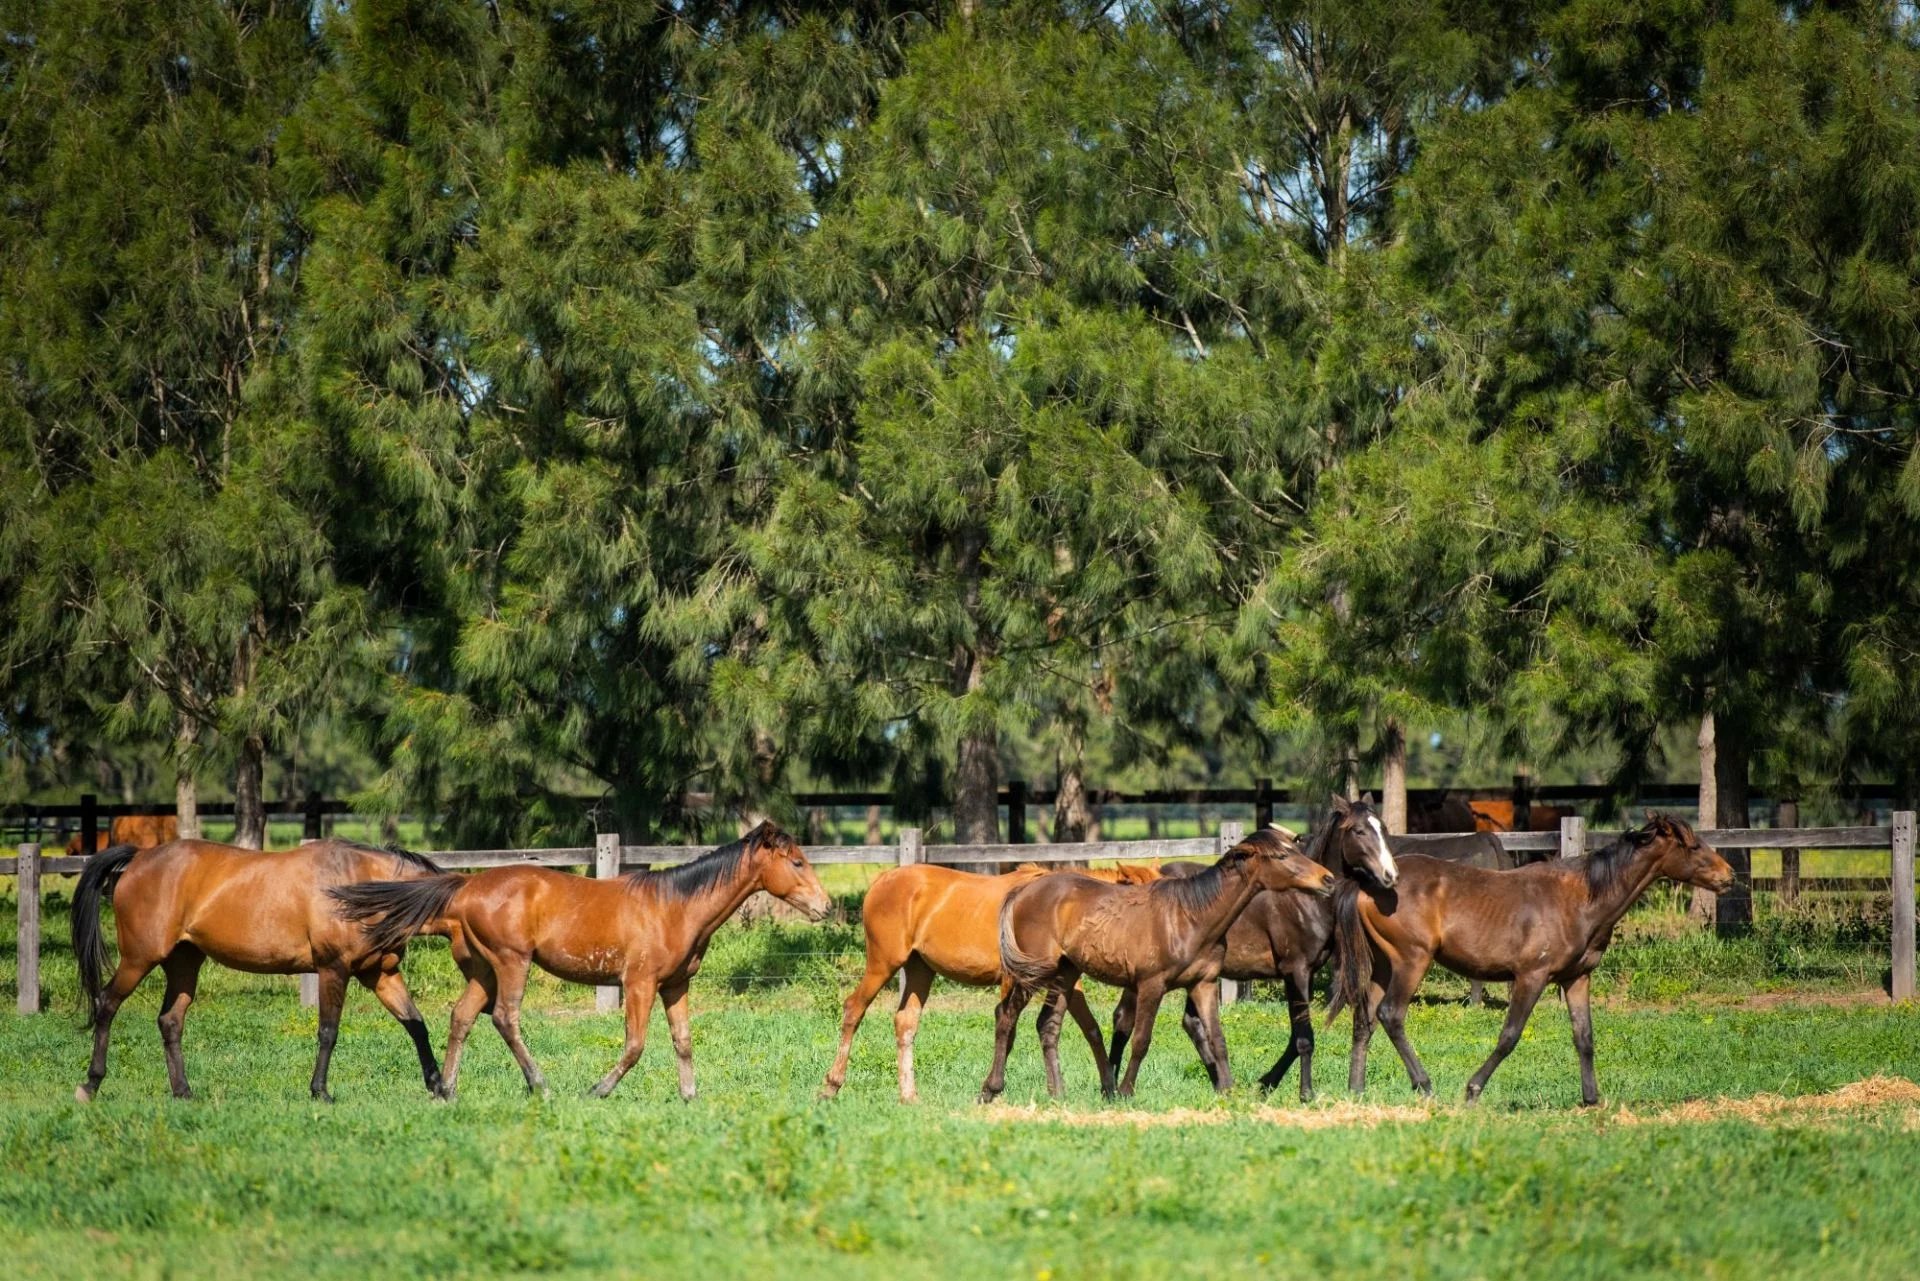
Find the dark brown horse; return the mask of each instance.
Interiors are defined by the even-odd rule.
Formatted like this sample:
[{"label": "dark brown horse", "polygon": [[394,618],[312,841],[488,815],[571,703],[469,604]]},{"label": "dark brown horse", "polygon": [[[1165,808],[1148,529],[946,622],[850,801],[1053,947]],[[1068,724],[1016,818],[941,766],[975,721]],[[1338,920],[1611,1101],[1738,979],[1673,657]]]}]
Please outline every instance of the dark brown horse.
[{"label": "dark brown horse", "polygon": [[[862,915],[866,944],[866,971],[844,1004],[839,1046],[822,1087],[822,1098],[833,1098],[844,1083],[854,1037],[871,1002],[898,971],[903,974],[899,1004],[894,1017],[899,1092],[903,1103],[917,1100],[913,1048],[919,1021],[935,976],[970,986],[991,987],[1002,981],[997,929],[1001,907],[1011,890],[1047,873],[1048,869],[1028,863],[1001,875],[985,875],[929,864],[916,864],[889,870],[872,881],[863,902]],[[1052,1057],[1058,1045],[1047,1029],[1067,1012],[1071,1014],[1097,1054],[1101,1049],[1100,1032],[1082,991],[1074,987],[1065,1002],[1045,1001],[1038,1017],[1041,1039]],[[1136,864],[1079,873],[1107,881],[1142,884],[1158,879],[1158,871]],[[1049,1078],[1058,1077],[1057,1061],[1049,1057]]]},{"label": "dark brown horse", "polygon": [[[1313,1099],[1312,1060],[1314,1045],[1311,1004],[1311,976],[1333,956],[1334,901],[1326,895],[1299,890],[1256,893],[1228,931],[1221,977],[1240,981],[1281,978],[1285,986],[1291,1025],[1290,1041],[1259,1084],[1264,1092],[1276,1088],[1297,1059],[1300,1065],[1299,1093],[1303,1102]],[[1330,817],[1308,845],[1309,856],[1331,867],[1345,867],[1370,884],[1392,886],[1398,870],[1370,798],[1351,803],[1336,795]],[[1217,1060],[1202,1025],[1193,992],[1188,993],[1182,1023],[1218,1090],[1232,1088],[1231,1068],[1224,1059]],[[1117,1071],[1133,1026],[1133,994],[1123,991],[1114,1011],[1111,1061]],[[1167,863],[1161,867],[1163,877],[1195,876],[1208,866],[1200,863]]]},{"label": "dark brown horse", "polygon": [[[1001,961],[1008,987],[997,1007],[995,1054],[979,1099],[989,1102],[1004,1089],[1004,1071],[1019,1013],[1037,990],[1064,999],[1083,973],[1134,991],[1133,1054],[1118,1092],[1129,1097],[1150,1042],[1156,1009],[1169,987],[1195,989],[1197,1016],[1219,1062],[1226,1058],[1218,1021],[1218,977],[1225,958],[1224,935],[1257,891],[1303,888],[1331,891],[1333,874],[1304,855],[1291,833],[1272,827],[1251,834],[1199,875],[1138,886],[1115,886],[1072,874],[1043,877],[1013,891],[1002,908],[999,928]],[[1114,1092],[1114,1064],[1096,1048],[1103,1093]],[[1062,1085],[1056,1072],[1049,1075],[1049,1092],[1058,1096]]]},{"label": "dark brown horse", "polygon": [[[188,839],[141,851],[127,844],[90,857],[80,877],[72,906],[71,937],[95,1039],[91,1067],[75,1096],[85,1103],[95,1095],[105,1074],[110,1028],[117,1010],[154,966],[163,966],[167,981],[159,1022],[172,1092],[178,1098],[191,1098],[181,1051],[182,1028],[206,958],[241,971],[276,974],[318,973],[320,990],[318,1052],[310,1089],[314,1098],[330,1101],[326,1080],[348,982],[354,978],[370,989],[411,1036],[428,1091],[438,1092],[441,1080],[423,1022],[399,972],[402,947],[370,946],[360,932],[338,919],[326,894],[337,887],[383,878],[432,876],[441,870],[428,859],[404,851],[379,849],[338,840],[311,842],[292,850],[268,853]],[[111,896],[120,956],[110,980],[101,981],[109,959],[100,924],[101,903]]]},{"label": "dark brown horse", "polygon": [[681,1096],[694,1098],[688,990],[713,933],[755,891],[764,890],[820,921],[831,903],[799,845],[774,824],[763,822],[741,839],[681,866],[600,880],[546,868],[519,866],[490,869],[473,875],[446,874],[422,880],[343,887],[333,893],[345,917],[363,923],[372,946],[393,948],[420,932],[448,936],[468,986],[454,1006],[446,1054],[444,1096],[454,1097],[463,1044],[478,1014],[490,1009],[494,1025],[520,1065],[530,1093],[545,1090],[545,1081],[519,1034],[520,1007],[530,966],[536,965],[570,983],[623,985],[626,1044],[618,1062],[590,1091],[598,1098],[609,1094],[641,1055],[656,993],[664,1007],[678,1061]]},{"label": "dark brown horse", "polygon": [[1589,982],[1623,914],[1655,880],[1670,879],[1717,892],[1729,889],[1734,876],[1727,862],[1680,819],[1651,814],[1647,823],[1599,853],[1508,870],[1490,870],[1414,855],[1402,855],[1400,883],[1388,890],[1343,883],[1337,902],[1338,965],[1329,1018],[1351,1003],[1355,1022],[1348,1088],[1358,1094],[1364,1087],[1366,1057],[1375,1018],[1388,1032],[1418,1093],[1431,1095],[1431,1081],[1406,1037],[1404,1022],[1409,1001],[1433,962],[1472,979],[1512,981],[1512,996],[1495,1049],[1465,1086],[1468,1102],[1478,1099],[1492,1073],[1512,1050],[1547,983],[1559,984],[1568,1007],[1580,1068],[1583,1105],[1597,1105]]}]

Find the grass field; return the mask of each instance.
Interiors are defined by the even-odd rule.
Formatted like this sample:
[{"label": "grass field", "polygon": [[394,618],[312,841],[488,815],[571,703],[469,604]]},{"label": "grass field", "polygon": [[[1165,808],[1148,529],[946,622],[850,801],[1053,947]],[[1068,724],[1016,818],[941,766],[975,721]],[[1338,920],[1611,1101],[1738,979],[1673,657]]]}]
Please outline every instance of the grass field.
[{"label": "grass field", "polygon": [[[1806,997],[1751,997],[1748,978],[1778,973],[1764,940],[1700,941],[1658,911],[1631,920],[1633,938],[1611,955],[1596,1029],[1604,1108],[1581,1113],[1565,1013],[1546,1003],[1475,1111],[1456,1102],[1463,1081],[1491,1045],[1502,1012],[1438,999],[1415,1007],[1409,1027],[1443,1095],[1438,1105],[1417,1104],[1382,1037],[1363,1105],[1344,1092],[1345,1021],[1321,1036],[1320,1101],[1301,1109],[1287,1087],[1267,1107],[1249,1090],[1216,1102],[1172,1018],[1163,1020],[1133,1105],[1101,1105],[1083,1047],[1064,1044],[1070,1100],[1046,1103],[1030,1027],[1022,1032],[1004,1105],[973,1104],[990,1043],[990,1002],[976,993],[938,993],[919,1034],[920,1107],[895,1103],[890,1019],[883,1001],[862,1030],[846,1092],[833,1104],[816,1103],[858,927],[767,925],[723,930],[694,994],[699,1100],[679,1103],[663,1023],[656,1017],[647,1054],[611,1101],[579,1097],[617,1052],[618,1018],[590,1013],[590,993],[545,981],[531,989],[527,1034],[556,1091],[531,1101],[497,1036],[477,1028],[456,1105],[425,1099],[403,1036],[362,992],[351,999],[334,1065],[335,1107],[306,1101],[315,1018],[296,1004],[292,981],[209,970],[185,1039],[197,1100],[167,1100],[151,984],[123,1010],[101,1099],[87,1108],[70,1101],[86,1060],[58,899],[48,919],[48,1014],[0,1021],[0,1252],[15,1275],[116,1276],[602,1274],[1077,1277],[1258,1275],[1868,1277],[1920,1276],[1920,1011],[1888,1005],[1872,991],[1870,951],[1808,924]],[[1285,1026],[1279,1007],[1255,1001],[1228,1010],[1227,1035],[1240,1076],[1263,1070]],[[454,984],[442,944],[419,946],[407,966],[440,1037]],[[0,990],[12,1010],[11,924],[0,926]],[[1636,972],[1688,985],[1642,995]]]}]

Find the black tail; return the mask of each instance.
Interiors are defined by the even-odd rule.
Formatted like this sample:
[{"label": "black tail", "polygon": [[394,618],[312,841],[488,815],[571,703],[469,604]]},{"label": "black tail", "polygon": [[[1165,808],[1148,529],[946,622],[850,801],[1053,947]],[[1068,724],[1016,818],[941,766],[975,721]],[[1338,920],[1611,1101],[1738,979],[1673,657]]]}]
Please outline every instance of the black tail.
[{"label": "black tail", "polygon": [[138,852],[134,845],[124,844],[110,847],[88,858],[79,879],[72,904],[70,920],[70,937],[86,1004],[87,1027],[95,1026],[104,974],[111,960],[102,930],[101,910],[127,866]]},{"label": "black tail", "polygon": [[1358,913],[1359,884],[1344,878],[1336,889],[1334,956],[1334,972],[1328,1000],[1327,1023],[1331,1024],[1344,1007],[1363,1001],[1372,976],[1372,947]]},{"label": "black tail", "polygon": [[398,881],[376,881],[333,887],[327,892],[340,906],[335,910],[346,919],[360,923],[370,944],[383,951],[396,951],[446,912],[451,901],[467,878],[454,872],[434,876]]}]

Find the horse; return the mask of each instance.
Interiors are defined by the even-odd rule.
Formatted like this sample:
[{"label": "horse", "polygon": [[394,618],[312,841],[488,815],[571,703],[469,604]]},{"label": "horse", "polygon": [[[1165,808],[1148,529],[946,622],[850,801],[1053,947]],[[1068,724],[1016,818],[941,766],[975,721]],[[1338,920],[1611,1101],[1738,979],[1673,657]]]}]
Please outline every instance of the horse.
[{"label": "horse", "polygon": [[[106,829],[95,831],[95,853],[116,845],[129,845],[137,849],[152,848],[178,839],[178,821],[174,815],[123,815],[111,819]],[[83,855],[83,836],[76,831],[65,843],[65,853],[69,856]]]},{"label": "horse", "polygon": [[[318,973],[320,993],[318,1051],[310,1088],[313,1099],[329,1103],[328,1072],[349,978],[368,987],[411,1037],[428,1092],[440,1091],[440,1075],[422,1018],[400,973],[402,947],[375,947],[334,915],[325,892],[348,884],[401,876],[408,885],[442,870],[423,855],[335,840],[311,842],[289,851],[263,852],[199,840],[180,840],[142,851],[130,845],[115,846],[89,858],[79,878],[72,906],[71,937],[95,1042],[90,1069],[75,1097],[91,1101],[105,1076],[110,1027],[120,1006],[156,964],[164,969],[167,984],[158,1021],[172,1094],[179,1099],[192,1098],[181,1051],[181,1035],[206,958],[236,970],[273,974]],[[101,930],[100,906],[111,897],[120,957],[109,981],[101,982],[109,959]]]},{"label": "horse", "polygon": [[[1311,1102],[1314,1041],[1311,1004],[1311,977],[1333,954],[1335,916],[1333,899],[1320,894],[1296,890],[1256,893],[1228,930],[1221,978],[1240,980],[1281,978],[1285,985],[1292,1035],[1277,1061],[1258,1081],[1262,1092],[1276,1089],[1296,1060],[1300,1063],[1300,1101]],[[1398,868],[1369,797],[1354,803],[1335,795],[1330,819],[1308,846],[1309,857],[1328,866],[1345,866],[1378,885],[1393,886]],[[1181,1022],[1217,1088],[1230,1090],[1233,1080],[1226,1059],[1214,1057],[1190,990]],[[1113,1015],[1113,1038],[1109,1059],[1117,1072],[1131,1031],[1134,1005],[1131,992],[1122,992]],[[1196,876],[1208,865],[1189,862],[1163,864],[1161,874],[1169,877]]]},{"label": "horse", "polygon": [[343,886],[332,892],[343,917],[361,924],[372,947],[394,948],[420,933],[446,935],[468,984],[453,1008],[445,1060],[443,1098],[454,1098],[463,1046],[476,1017],[485,1010],[521,1068],[530,1094],[545,1092],[545,1079],[520,1036],[519,1014],[530,965],[577,984],[622,984],[626,1044],[615,1066],[589,1091],[595,1098],[607,1097],[641,1055],[656,993],[663,1004],[679,1066],[682,1099],[695,1098],[687,988],[715,931],[755,891],[764,890],[819,921],[832,906],[809,861],[791,835],[764,821],[740,839],[686,864],[601,880],[548,868],[513,866],[399,882]]},{"label": "horse", "polygon": [[1466,1101],[1477,1101],[1494,1071],[1517,1044],[1534,1006],[1549,981],[1559,985],[1567,1005],[1580,1066],[1582,1105],[1597,1106],[1589,980],[1623,915],[1655,880],[1667,879],[1722,893],[1734,883],[1730,865],[1682,820],[1651,813],[1644,827],[1627,832],[1603,852],[1508,870],[1491,870],[1414,855],[1402,855],[1398,886],[1379,890],[1344,884],[1336,900],[1336,945],[1341,953],[1328,1018],[1351,1004],[1355,1023],[1348,1087],[1356,1094],[1364,1089],[1366,1056],[1375,1019],[1386,1029],[1418,1094],[1432,1095],[1432,1082],[1405,1035],[1407,1004],[1433,961],[1471,979],[1512,981],[1512,994],[1495,1050],[1466,1084]]},{"label": "horse", "polygon": [[[824,1081],[820,1097],[833,1098],[844,1084],[852,1043],[862,1019],[881,988],[904,968],[900,1001],[895,1017],[898,1086],[903,1103],[917,1101],[913,1049],[917,1028],[935,975],[967,986],[990,987],[1001,983],[998,931],[999,910],[1010,891],[1050,872],[1035,864],[1024,864],[1009,873],[989,876],[926,863],[888,870],[873,881],[863,901],[862,917],[866,938],[866,970],[845,1002],[838,1051]],[[1050,1043],[1044,1027],[1069,1011],[1097,1051],[1101,1036],[1082,992],[1076,986],[1062,1002],[1046,1001],[1039,1015],[1043,1046]],[[1118,883],[1143,884],[1158,878],[1156,870],[1141,865],[1122,865],[1112,869],[1081,870],[1079,874]]]},{"label": "horse", "polygon": [[[1111,885],[1073,874],[1039,878],[1010,892],[1000,912],[999,926],[1001,964],[1008,986],[996,1009],[994,1062],[978,1097],[988,1103],[1004,1090],[1004,1070],[1019,1014],[1034,992],[1044,987],[1063,998],[1083,974],[1134,990],[1134,1037],[1131,1059],[1117,1092],[1129,1098],[1151,1038],[1157,1008],[1168,987],[1194,988],[1197,1015],[1219,1062],[1227,1057],[1218,1021],[1218,976],[1225,959],[1224,935],[1256,892],[1261,890],[1314,889],[1330,893],[1335,878],[1328,869],[1307,859],[1290,832],[1272,827],[1251,834],[1198,876],[1160,880],[1145,886]],[[1115,1092],[1114,1066],[1105,1053],[1095,1047],[1103,1094]],[[1056,1096],[1062,1091],[1056,1068],[1049,1076],[1049,1092]]]}]

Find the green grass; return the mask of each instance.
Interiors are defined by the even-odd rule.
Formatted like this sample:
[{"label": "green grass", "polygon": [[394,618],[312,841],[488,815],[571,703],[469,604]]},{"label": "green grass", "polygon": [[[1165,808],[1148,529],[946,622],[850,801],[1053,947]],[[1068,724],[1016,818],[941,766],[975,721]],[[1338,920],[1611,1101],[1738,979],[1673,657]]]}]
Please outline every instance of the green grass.
[{"label": "green grass", "polygon": [[[1440,1106],[1407,1119],[1315,1129],[1271,1123],[1248,1091],[1215,1102],[1175,1021],[1164,1018],[1132,1106],[1101,1105],[1084,1047],[1063,1044],[1070,1101],[1046,1105],[1030,1024],[1021,1031],[1005,1107],[973,1104],[990,1046],[989,998],[949,989],[937,996],[918,1037],[922,1106],[895,1103],[890,1005],[883,997],[860,1034],[846,1092],[832,1105],[813,1101],[832,1046],[857,926],[727,928],[694,990],[698,1101],[680,1104],[663,1024],[656,1016],[646,1056],[611,1101],[579,1097],[617,1053],[618,1018],[591,1014],[588,991],[537,981],[526,1035],[556,1092],[530,1101],[507,1052],[485,1022],[475,1032],[456,1105],[425,1099],[403,1036],[363,992],[352,996],[334,1064],[335,1107],[306,1101],[315,1017],[296,1005],[292,980],[209,970],[185,1037],[196,1101],[167,1100],[151,983],[130,1001],[114,1031],[112,1072],[93,1106],[70,1101],[86,1062],[58,901],[48,920],[48,1014],[0,1017],[0,1242],[16,1276],[224,1276],[301,1270],[312,1277],[510,1274],[1080,1277],[1261,1275],[1899,1277],[1920,1274],[1920,1137],[1912,1107],[1750,1121],[1625,1125],[1621,1107],[1640,1117],[1691,1099],[1822,1092],[1875,1074],[1920,1078],[1920,1012],[1870,1002],[1742,1007],[1730,989],[1647,1005],[1621,982],[1596,1016],[1604,1110],[1581,1113],[1565,1013],[1546,1003],[1475,1111],[1456,1103],[1465,1079],[1491,1046],[1502,1013],[1438,1000],[1416,1006],[1409,1029],[1442,1093]],[[1284,1035],[1280,1008],[1257,1001],[1229,1009],[1226,1032],[1240,1076],[1263,1071]],[[417,947],[407,967],[440,1039],[454,981],[442,944]],[[1705,943],[1667,937],[1656,913],[1615,957],[1703,965]],[[1345,1022],[1321,1035],[1319,1111],[1335,1117],[1344,1101]],[[1379,1037],[1367,1103],[1412,1102],[1398,1061]],[[1224,1119],[1142,1127],[1069,1122],[1179,1108]],[[11,926],[0,927],[0,994],[12,1010]],[[1727,945],[1746,965],[1762,954],[1744,940]]]}]

